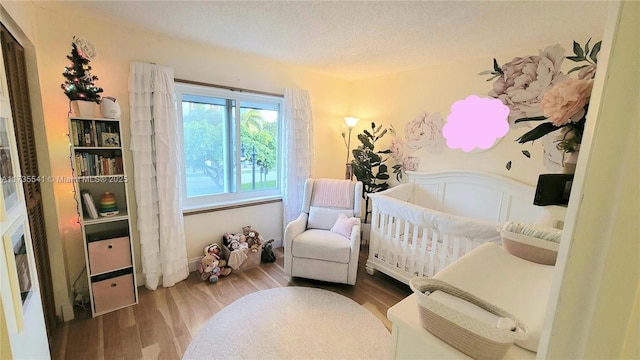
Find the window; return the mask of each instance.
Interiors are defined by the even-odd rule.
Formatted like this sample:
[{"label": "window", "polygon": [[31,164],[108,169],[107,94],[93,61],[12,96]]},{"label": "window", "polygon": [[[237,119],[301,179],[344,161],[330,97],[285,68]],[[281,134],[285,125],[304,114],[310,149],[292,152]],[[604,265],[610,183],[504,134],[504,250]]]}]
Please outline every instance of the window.
[{"label": "window", "polygon": [[181,124],[184,156],[183,183],[183,202],[185,208],[205,207],[263,198],[280,196],[281,142],[281,116],[282,98],[271,96],[250,94],[203,86],[176,84],[177,115]]}]

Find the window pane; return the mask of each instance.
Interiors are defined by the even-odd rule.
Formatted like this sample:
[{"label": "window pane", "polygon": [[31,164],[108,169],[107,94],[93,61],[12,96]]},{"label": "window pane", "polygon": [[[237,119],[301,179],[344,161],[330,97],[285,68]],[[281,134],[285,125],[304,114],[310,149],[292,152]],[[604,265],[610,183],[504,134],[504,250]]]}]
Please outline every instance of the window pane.
[{"label": "window pane", "polygon": [[265,104],[240,101],[241,158],[241,181],[242,191],[273,189],[278,188],[277,180],[278,168],[278,131],[279,109],[278,104]]},{"label": "window pane", "polygon": [[186,187],[187,197],[191,197],[220,194],[227,192],[234,187],[233,180],[229,181],[232,170],[228,164],[229,155],[228,146],[230,126],[235,104],[229,100],[217,98],[184,94],[182,98],[182,104],[186,177]]}]

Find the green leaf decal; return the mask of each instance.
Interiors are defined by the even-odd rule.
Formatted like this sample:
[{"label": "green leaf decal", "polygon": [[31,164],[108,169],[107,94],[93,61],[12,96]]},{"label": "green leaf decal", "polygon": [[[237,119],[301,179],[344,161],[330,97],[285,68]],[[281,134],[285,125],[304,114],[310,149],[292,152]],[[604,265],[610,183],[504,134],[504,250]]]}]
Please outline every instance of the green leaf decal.
[{"label": "green leaf decal", "polygon": [[511,170],[512,163],[510,160],[506,165],[506,169],[509,170]]},{"label": "green leaf decal", "polygon": [[515,124],[516,123],[527,121],[540,121],[547,120],[547,118],[543,116],[538,116],[536,117],[522,118],[515,120]]},{"label": "green leaf decal", "polygon": [[532,130],[526,133],[516,140],[520,143],[523,144],[527,142],[536,140],[549,133],[558,129],[559,128],[551,123],[547,122],[539,125]]},{"label": "green leaf decal", "polygon": [[597,58],[599,51],[600,53],[601,45],[601,41],[598,41],[593,47],[589,56],[589,57],[593,62],[597,64]]},{"label": "green leaf decal", "polygon": [[580,56],[567,56],[566,59],[576,62],[585,61],[586,59],[584,57]]},{"label": "green leaf decal", "polygon": [[530,152],[526,150],[522,150],[522,154],[528,158],[530,158],[531,157]]},{"label": "green leaf decal", "polygon": [[579,57],[584,57],[584,52],[580,45],[575,41],[573,43],[573,50],[575,55]]},{"label": "green leaf decal", "polygon": [[588,64],[584,64],[586,65],[583,65],[575,67],[568,71],[568,74],[573,73],[571,72],[577,71],[590,65]]},{"label": "green leaf decal", "polygon": [[500,67],[499,67],[496,59],[494,57],[493,62],[494,71],[500,74],[503,74],[503,72]]},{"label": "green leaf decal", "polygon": [[590,54],[589,53],[589,44],[591,40],[591,38],[590,38],[585,45],[584,51],[584,55]]}]

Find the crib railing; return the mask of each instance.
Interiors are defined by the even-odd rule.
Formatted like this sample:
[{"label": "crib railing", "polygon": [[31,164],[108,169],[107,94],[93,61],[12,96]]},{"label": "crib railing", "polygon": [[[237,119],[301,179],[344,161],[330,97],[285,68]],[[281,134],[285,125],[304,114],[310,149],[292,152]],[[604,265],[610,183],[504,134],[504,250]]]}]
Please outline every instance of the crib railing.
[{"label": "crib railing", "polygon": [[[373,274],[375,270],[379,270],[407,284],[411,278],[418,276],[425,276],[430,277],[469,251],[487,240],[466,236],[462,233],[448,233],[442,230],[451,226],[443,226],[442,218],[432,216],[435,211],[419,207],[408,202],[388,196],[379,194],[373,197],[372,216],[369,250],[369,257],[365,268],[369,274]],[[408,194],[408,188],[402,188],[391,195],[399,195],[404,199]],[[465,222],[463,218],[454,220]]]}]

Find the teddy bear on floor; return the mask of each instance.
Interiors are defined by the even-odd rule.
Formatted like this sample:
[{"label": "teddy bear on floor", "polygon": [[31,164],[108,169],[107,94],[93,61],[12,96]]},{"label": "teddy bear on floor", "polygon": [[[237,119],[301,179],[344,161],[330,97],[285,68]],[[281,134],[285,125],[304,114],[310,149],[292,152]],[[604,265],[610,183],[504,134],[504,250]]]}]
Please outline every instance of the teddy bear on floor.
[{"label": "teddy bear on floor", "polygon": [[260,235],[258,231],[251,228],[251,225],[243,227],[243,234],[246,238],[248,245],[252,252],[258,252],[258,251],[260,247],[263,243],[263,239],[261,235]]},{"label": "teddy bear on floor", "polygon": [[200,275],[202,280],[207,280],[212,283],[217,282],[220,276],[226,276],[230,274],[232,270],[228,268],[221,267],[221,261],[225,263],[227,262],[219,259],[216,255],[205,255],[201,260],[199,264],[197,269]]}]

